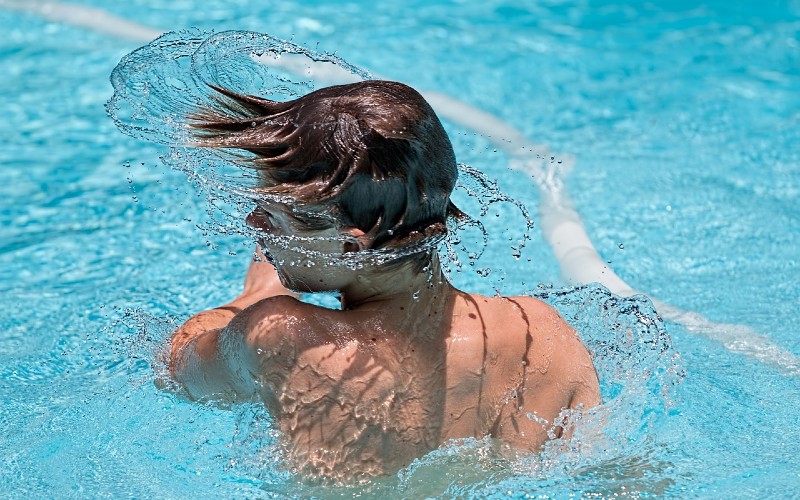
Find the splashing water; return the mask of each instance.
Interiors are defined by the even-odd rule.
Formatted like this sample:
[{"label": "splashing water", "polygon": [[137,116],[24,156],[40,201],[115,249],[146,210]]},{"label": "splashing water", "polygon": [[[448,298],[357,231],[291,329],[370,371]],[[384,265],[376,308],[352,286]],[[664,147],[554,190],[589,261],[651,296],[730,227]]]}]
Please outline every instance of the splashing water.
[{"label": "splashing water", "polygon": [[[540,489],[550,495],[579,491],[604,497],[622,492],[656,494],[667,488],[671,471],[668,457],[676,451],[667,449],[660,429],[673,410],[680,406],[677,390],[684,375],[680,362],[662,322],[646,297],[620,298],[598,285],[556,290],[541,288],[533,294],[560,310],[564,317],[577,329],[592,354],[599,375],[604,404],[593,410],[565,412],[566,428],[573,430],[572,439],[553,438],[539,454],[521,455],[488,438],[454,440],[420,458],[393,476],[374,478],[361,484],[348,486],[314,485],[298,478],[286,465],[285,451],[265,407],[257,403],[237,404],[226,418],[218,406],[184,402],[179,390],[151,392],[146,397],[153,399],[140,412],[153,405],[174,407],[172,412],[160,412],[163,420],[151,439],[163,439],[175,432],[215,436],[195,452],[196,467],[206,471],[222,460],[225,474],[240,484],[252,485],[251,493],[260,491],[281,496],[292,495],[348,498],[357,495],[379,498],[400,491],[405,497],[460,496],[485,496],[504,491]],[[129,367],[129,384],[140,392],[153,382],[162,387],[167,376],[163,353],[176,322],[170,318],[159,318],[138,310],[128,310],[106,330],[108,334],[118,339],[117,349]],[[100,433],[117,433],[120,427],[145,416],[129,409],[127,420],[102,423]],[[112,410],[124,406],[122,401],[108,403]]]},{"label": "splashing water", "polygon": [[[520,478],[551,488],[562,484],[567,491],[608,492],[622,484],[630,484],[629,490],[656,491],[658,479],[664,477],[658,457],[657,427],[673,406],[674,389],[682,377],[680,365],[661,321],[648,299],[640,296],[623,299],[596,285],[566,290],[539,289],[532,293],[556,307],[580,334],[592,353],[601,382],[604,405],[586,412],[574,411],[563,414],[575,437],[550,441],[542,453],[524,457],[506,454],[490,440],[459,440],[422,457],[395,477],[375,479],[359,487],[359,494],[379,494],[400,491],[409,496],[452,495],[479,495],[504,488]],[[294,235],[266,235],[243,224],[254,204],[269,202],[291,205],[292,199],[271,197],[256,189],[258,180],[252,171],[240,168],[230,154],[209,149],[193,149],[187,116],[209,105],[209,83],[239,92],[279,100],[295,98],[316,89],[321,75],[311,70],[322,61],[338,79],[370,79],[370,74],[330,54],[321,53],[265,35],[248,32],[214,33],[190,30],[165,35],[125,57],[111,75],[115,92],[106,109],[119,128],[128,135],[170,146],[162,161],[183,173],[207,196],[210,225],[200,229],[218,234],[237,234],[253,240],[268,238],[274,243],[301,253],[325,265],[334,256],[302,248],[311,238]],[[442,243],[446,273],[461,272],[466,262],[479,277],[502,275],[502,270],[479,264],[490,239],[486,217],[515,211],[524,218],[521,234],[511,238],[513,258],[518,258],[530,237],[533,221],[524,205],[501,191],[493,181],[472,166],[460,164],[456,200],[465,211],[476,215],[450,218],[447,238],[431,240],[399,249],[356,252],[336,258],[355,269],[367,263],[380,264]],[[270,466],[282,457],[264,409],[246,405],[237,410],[236,424],[223,439],[235,444],[224,453],[230,464],[228,471],[268,492],[283,494],[293,487],[290,473],[277,472]],[[136,337],[127,336],[131,360],[156,359],[154,380],[168,379],[161,351],[175,323],[131,311],[120,324],[135,328]],[[645,462],[646,476],[608,472],[629,466],[635,469]],[[352,495],[352,488],[325,490],[325,495]],[[302,494],[308,494],[307,486],[297,486]]]},{"label": "splashing water", "polygon": [[[285,100],[299,97],[318,88],[312,79],[298,80],[297,74],[286,70],[282,66],[297,68],[302,62],[327,63],[353,75],[354,79],[370,79],[370,74],[353,66],[333,55],[318,52],[260,33],[237,31],[215,33],[194,29],[168,33],[124,57],[112,73],[111,82],[115,91],[105,108],[121,130],[132,137],[169,145],[184,145],[191,142],[187,117],[209,102],[209,84],[222,86],[241,93],[258,95],[273,100]],[[293,61],[292,64],[276,64],[282,58]]]},{"label": "splashing water", "polygon": [[[253,241],[265,241],[304,256],[323,265],[342,264],[357,270],[367,264],[378,265],[440,245],[446,235],[436,235],[399,247],[376,249],[334,255],[305,248],[306,243],[330,238],[269,234],[243,224],[253,205],[280,204],[296,208],[291,197],[271,195],[258,188],[259,176],[252,170],[240,166],[249,155],[210,148],[193,148],[190,114],[213,106],[211,85],[221,86],[239,93],[259,96],[274,100],[294,99],[319,88],[316,80],[335,79],[336,83],[372,79],[370,73],[349,64],[336,56],[311,50],[284,40],[253,32],[231,31],[216,34],[195,29],[166,34],[123,58],[110,76],[115,91],[105,108],[122,132],[134,137],[168,145],[171,150],[161,158],[167,165],[184,173],[206,196],[209,225],[197,226],[205,233],[241,235]],[[491,206],[509,203],[522,213],[525,227],[512,249],[518,255],[529,239],[533,222],[525,206],[500,191],[495,182],[473,167],[460,163],[457,189],[478,202],[479,219],[465,215],[449,219],[445,255],[445,272],[461,272],[464,260],[474,267],[490,239],[480,218],[486,218]],[[312,212],[311,217],[327,218],[329,214]],[[485,269],[476,269],[480,275],[488,274]],[[470,230],[479,232],[478,236],[469,234]],[[330,126],[322,123],[313,126]]]},{"label": "splashing water", "polygon": [[532,294],[556,307],[576,329],[592,354],[601,384],[604,405],[587,411],[574,410],[561,412],[573,434],[572,439],[556,438],[548,442],[541,453],[519,456],[488,439],[455,441],[419,459],[398,474],[399,488],[407,496],[483,497],[513,491],[541,492],[548,498],[580,492],[593,496],[657,494],[664,492],[671,482],[670,453],[660,439],[659,430],[673,410],[679,406],[678,388],[684,376],[679,356],[672,346],[670,338],[652,304],[644,295],[622,299],[598,284],[550,291],[544,287]]},{"label": "splashing water", "polygon": [[517,210],[522,217],[524,226],[522,234],[511,238],[515,242],[511,249],[515,258],[519,257],[531,237],[530,233],[534,226],[534,222],[525,206],[499,189],[497,183],[475,168],[465,164],[459,164],[459,177],[457,188],[466,195],[466,201],[472,205],[476,205],[480,217],[474,218],[466,214],[451,225],[451,236],[445,243],[447,257],[444,268],[447,273],[463,271],[463,260],[459,255],[466,256],[467,263],[474,268],[479,276],[486,277],[491,271],[490,267],[482,268],[475,265],[483,255],[490,240],[486,225],[481,220],[487,217],[491,209],[505,205]]}]

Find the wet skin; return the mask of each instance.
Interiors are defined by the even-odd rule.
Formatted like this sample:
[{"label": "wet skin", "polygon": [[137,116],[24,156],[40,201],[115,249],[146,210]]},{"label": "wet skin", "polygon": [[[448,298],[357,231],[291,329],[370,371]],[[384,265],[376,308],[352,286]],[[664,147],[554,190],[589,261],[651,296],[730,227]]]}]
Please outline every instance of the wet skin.
[{"label": "wet skin", "polygon": [[[274,248],[279,272],[269,263],[253,261],[248,272],[243,293],[228,305],[195,315],[173,335],[170,370],[193,398],[262,399],[287,440],[291,464],[308,475],[343,480],[392,473],[452,438],[492,436],[522,450],[537,450],[548,438],[548,431],[559,433],[559,414],[564,408],[591,407],[600,403],[598,382],[591,358],[573,330],[549,305],[529,297],[486,297],[457,290],[443,278],[434,259],[431,272],[418,273],[410,265],[392,271],[325,268],[286,265],[291,257]],[[338,289],[342,292],[342,310],[328,309],[298,301],[284,285],[306,291]],[[329,243],[347,252],[340,240]]]}]

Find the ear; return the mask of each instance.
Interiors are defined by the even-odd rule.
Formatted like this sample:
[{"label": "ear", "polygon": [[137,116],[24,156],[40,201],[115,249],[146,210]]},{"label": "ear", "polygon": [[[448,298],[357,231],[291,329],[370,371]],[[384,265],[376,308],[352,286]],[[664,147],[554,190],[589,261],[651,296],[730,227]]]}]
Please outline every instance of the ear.
[{"label": "ear", "polygon": [[343,253],[354,252],[360,251],[369,246],[365,240],[367,235],[360,229],[352,227],[340,228],[340,234],[345,237],[346,240],[343,244]]}]

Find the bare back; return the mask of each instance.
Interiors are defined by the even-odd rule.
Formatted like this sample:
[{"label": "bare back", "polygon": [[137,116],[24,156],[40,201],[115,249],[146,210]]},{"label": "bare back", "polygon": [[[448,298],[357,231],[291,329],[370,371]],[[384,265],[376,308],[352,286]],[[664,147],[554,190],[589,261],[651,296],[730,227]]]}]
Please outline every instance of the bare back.
[{"label": "bare back", "polygon": [[[452,438],[493,436],[521,449],[536,450],[547,438],[547,431],[563,408],[599,404],[598,382],[589,355],[573,331],[551,307],[530,297],[502,298],[467,294],[451,288],[451,292],[439,299],[444,307],[428,307],[428,314],[410,315],[404,310],[340,311],[321,308],[284,296],[267,299],[238,316],[230,326],[241,329],[258,353],[258,391],[290,443],[291,460],[302,472],[337,479],[391,473]],[[529,417],[530,413],[551,423],[544,425]]]}]

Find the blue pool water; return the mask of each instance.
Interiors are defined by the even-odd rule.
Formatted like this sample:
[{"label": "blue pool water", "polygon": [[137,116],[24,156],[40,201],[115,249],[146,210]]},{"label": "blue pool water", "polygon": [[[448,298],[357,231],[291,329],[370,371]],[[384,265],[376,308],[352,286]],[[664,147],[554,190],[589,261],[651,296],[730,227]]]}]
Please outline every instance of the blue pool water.
[{"label": "blue pool water", "polygon": [[[800,378],[735,353],[674,323],[661,322],[645,298],[617,299],[596,286],[564,290],[555,257],[536,229],[521,259],[515,260],[505,239],[492,240],[478,267],[493,269],[485,279],[469,267],[452,278],[462,288],[509,293],[534,292],[553,303],[576,326],[595,353],[606,402],[600,413],[606,427],[598,438],[589,422],[576,446],[516,461],[494,457],[488,443],[456,443],[428,455],[397,476],[345,489],[302,484],[280,466],[280,451],[266,415],[258,405],[220,408],[197,405],[154,386],[162,371],[161,347],[176,323],[198,310],[227,301],[238,291],[251,247],[244,239],[211,231],[206,201],[184,177],[159,162],[166,148],[121,135],[102,108],[112,92],[107,78],[119,59],[142,43],[51,20],[17,8],[38,3],[1,1],[0,138],[0,299],[5,311],[0,332],[0,497],[202,497],[369,496],[566,497],[570,496],[793,497],[800,493]],[[445,93],[494,114],[576,164],[565,184],[600,254],[628,283],[666,302],[722,323],[745,325],[800,356],[800,203],[800,4],[796,1],[742,2],[540,2],[530,7],[518,2],[354,2],[332,5],[320,2],[208,2],[139,0],[123,2],[74,1],[156,29],[246,29],[267,33],[339,55],[355,65],[424,89]],[[509,158],[469,131],[447,123],[459,159],[498,179],[500,187],[528,206],[535,219],[539,193],[525,174],[507,169]],[[498,231],[521,222],[512,210],[488,214],[487,227]]]}]

